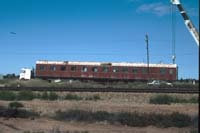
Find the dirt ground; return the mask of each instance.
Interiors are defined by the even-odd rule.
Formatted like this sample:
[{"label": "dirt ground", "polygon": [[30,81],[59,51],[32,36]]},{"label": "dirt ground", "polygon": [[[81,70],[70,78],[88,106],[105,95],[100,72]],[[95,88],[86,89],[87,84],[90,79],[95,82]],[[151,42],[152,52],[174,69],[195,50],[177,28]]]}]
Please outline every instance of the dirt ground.
[{"label": "dirt ground", "polygon": [[8,119],[0,118],[0,133],[24,133],[29,131],[32,133],[32,132],[37,133],[41,132],[50,133],[58,133],[62,132],[69,133],[79,133],[83,132],[92,133],[190,133],[192,129],[188,128],[176,128],[172,127],[168,128],[158,128],[150,126],[148,127],[130,127],[118,125],[111,125],[104,122],[105,123],[95,123],[91,124],[74,122],[64,122],[52,120],[45,118],[32,120],[28,119],[22,119],[16,118],[18,119],[11,118],[13,119]]},{"label": "dirt ground", "polygon": [[[161,105],[157,105],[149,104],[149,98],[156,94],[140,93],[80,93],[75,94],[85,97],[98,94],[102,99],[95,101],[79,100],[81,101],[58,100],[54,101],[42,100],[35,99],[31,101],[19,101],[24,104],[24,109],[31,110],[40,113],[41,117],[33,120],[29,119],[12,118],[8,119],[0,117],[0,133],[24,133],[29,131],[29,133],[37,133],[41,132],[50,133],[60,133],[61,131],[64,133],[191,133],[193,129],[190,129],[190,127],[184,128],[177,128],[173,127],[167,128],[159,128],[151,126],[145,127],[131,127],[119,125],[112,125],[106,122],[90,123],[81,123],[72,121],[68,122],[65,122],[53,120],[47,117],[53,115],[55,111],[62,110],[78,109],[90,111],[96,111],[119,112],[131,112],[158,113],[167,113],[178,112],[188,114],[194,116],[198,114],[198,104],[181,104]],[[189,98],[196,95],[198,94],[193,95],[189,94],[170,94],[179,97]],[[10,101],[4,101],[0,100],[0,106],[8,106]],[[64,95],[63,94],[58,95]]]}]

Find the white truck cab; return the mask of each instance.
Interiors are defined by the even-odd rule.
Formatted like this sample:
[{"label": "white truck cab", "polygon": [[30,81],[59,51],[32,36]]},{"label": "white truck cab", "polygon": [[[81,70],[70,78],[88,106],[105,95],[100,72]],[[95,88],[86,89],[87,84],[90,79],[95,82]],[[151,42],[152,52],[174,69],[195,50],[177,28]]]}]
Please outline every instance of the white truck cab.
[{"label": "white truck cab", "polygon": [[30,80],[31,78],[31,69],[26,68],[22,68],[20,72],[19,80],[20,79],[21,80]]}]

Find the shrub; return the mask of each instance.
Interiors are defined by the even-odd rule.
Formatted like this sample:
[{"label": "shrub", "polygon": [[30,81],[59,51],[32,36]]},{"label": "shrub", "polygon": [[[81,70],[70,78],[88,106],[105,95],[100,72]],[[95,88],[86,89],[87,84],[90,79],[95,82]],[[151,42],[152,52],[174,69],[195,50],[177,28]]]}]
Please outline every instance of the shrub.
[{"label": "shrub", "polygon": [[1,91],[0,94],[0,100],[10,100],[11,101],[16,99],[16,94],[14,92],[8,91]]},{"label": "shrub", "polygon": [[92,95],[94,96],[86,97],[85,100],[92,100],[96,101],[101,99],[99,95]]},{"label": "shrub", "polygon": [[83,99],[83,98],[75,94],[68,94],[63,98],[66,100],[78,100],[76,101],[81,100]]},{"label": "shrub", "polygon": [[28,91],[24,90],[25,91],[20,91],[17,96],[17,100],[33,100],[35,96],[33,92],[32,91]]},{"label": "shrub", "polygon": [[126,112],[118,113],[110,113],[103,111],[92,112],[80,110],[70,110],[66,112],[57,111],[55,116],[54,118],[58,120],[62,120],[71,121],[73,120],[78,121],[92,122],[107,121],[112,124],[113,123],[119,123],[123,125],[133,126],[137,126],[142,127],[152,125],[159,127],[184,127],[191,126],[192,122],[190,116],[188,115],[178,113],[166,114],[154,114],[156,113],[148,114],[135,112],[131,113],[124,113]]},{"label": "shrub", "polygon": [[43,92],[42,94],[38,93],[34,93],[31,91],[23,91],[25,90],[21,91],[17,93],[15,93],[11,91],[4,91],[0,92],[0,100],[11,100],[9,101],[18,100],[32,100],[36,98],[46,100],[55,100],[59,98],[59,97],[56,93],[52,92]]},{"label": "shrub", "polygon": [[189,99],[189,102],[192,103],[199,103],[199,97],[193,97]]},{"label": "shrub", "polygon": [[[168,121],[164,121],[166,126],[167,127],[172,126],[172,125],[176,127],[185,127],[190,125],[191,123],[191,119],[189,115],[183,114],[181,114],[176,112],[174,113],[170,114],[172,115],[168,115],[167,114],[168,118],[167,117]],[[169,123],[166,123],[167,122]]]},{"label": "shrub", "polygon": [[198,97],[193,97],[189,99],[178,98],[173,96],[167,95],[157,95],[150,98],[150,103],[153,104],[164,104],[179,103],[197,103],[199,102]]},{"label": "shrub", "polygon": [[23,118],[37,117],[39,117],[39,114],[37,112],[24,110],[23,109],[19,109],[17,114],[16,117]]},{"label": "shrub", "polygon": [[69,120],[83,121],[90,122],[99,121],[103,121],[107,119],[111,116],[110,113],[103,111],[99,111],[94,113],[92,112],[80,110],[70,110],[66,112],[58,111],[57,111],[55,116],[54,118],[58,120],[64,120],[71,121]]},{"label": "shrub", "polygon": [[21,103],[17,102],[11,102],[11,104],[10,102],[8,106],[13,109],[17,109],[25,106]]},{"label": "shrub", "polygon": [[107,111],[99,111],[97,112],[93,112],[92,115],[92,119],[94,119],[94,121],[103,121],[107,120],[108,121],[112,121],[112,116],[114,119],[114,114],[106,112]]},{"label": "shrub", "polygon": [[43,92],[42,94],[37,94],[37,98],[39,99],[48,100],[57,100],[59,97],[56,93],[52,92],[45,92],[47,91]]},{"label": "shrub", "polygon": [[41,95],[42,96],[38,98],[45,100],[48,100],[48,93],[46,91],[42,93]]},{"label": "shrub", "polygon": [[196,115],[196,117],[195,115],[193,119],[192,117],[192,125],[193,127],[198,128],[199,124],[198,126],[199,122],[199,115]]},{"label": "shrub", "polygon": [[51,91],[48,95],[48,99],[51,100],[57,100],[58,99],[58,95],[56,93],[52,92]]},{"label": "shrub", "polygon": [[9,107],[11,108],[1,107],[0,105],[0,117],[6,117],[10,118],[14,117],[15,118],[17,117],[22,118],[37,117],[39,116],[39,114],[35,112],[31,111],[29,111],[22,109],[17,109],[23,106],[21,103],[15,102],[13,102],[9,104]]},{"label": "shrub", "polygon": [[166,95],[158,95],[150,98],[150,103],[153,104],[168,104],[172,103],[174,99],[173,98],[172,96]]}]

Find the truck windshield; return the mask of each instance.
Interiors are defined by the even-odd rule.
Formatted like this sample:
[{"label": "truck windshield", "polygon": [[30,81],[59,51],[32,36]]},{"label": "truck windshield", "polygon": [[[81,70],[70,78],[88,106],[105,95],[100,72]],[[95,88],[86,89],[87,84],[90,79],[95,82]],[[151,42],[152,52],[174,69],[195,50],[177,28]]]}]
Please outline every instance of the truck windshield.
[{"label": "truck windshield", "polygon": [[21,70],[21,73],[25,73],[25,70]]}]

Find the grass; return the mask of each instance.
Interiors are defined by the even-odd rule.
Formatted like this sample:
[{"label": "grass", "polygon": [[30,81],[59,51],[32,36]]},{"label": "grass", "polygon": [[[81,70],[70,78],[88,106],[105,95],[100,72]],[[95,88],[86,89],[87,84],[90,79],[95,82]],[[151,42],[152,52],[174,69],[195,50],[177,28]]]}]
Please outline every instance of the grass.
[{"label": "grass", "polygon": [[85,100],[89,100],[96,101],[101,99],[99,95],[95,94],[97,95],[90,96],[85,98]]},{"label": "grass", "polygon": [[17,93],[17,100],[25,100],[30,101],[28,100],[33,100],[35,97],[34,93],[32,91],[28,91],[24,90],[25,91],[19,91],[19,93]]},{"label": "grass", "polygon": [[[71,93],[66,94],[63,96],[56,94],[58,93],[52,92],[36,92],[38,93],[31,91],[21,91],[17,92],[11,91],[0,91],[0,100],[14,101],[15,100],[22,100],[29,101],[34,99],[49,100],[76,100],[74,101],[87,100],[94,101],[101,100],[101,96],[98,94],[91,95],[87,96],[84,96],[84,97],[80,95]],[[160,94],[152,96],[149,99],[149,103],[152,104],[169,104],[167,105],[174,103],[192,103],[196,104],[199,102],[199,98],[198,96],[194,96],[187,98],[181,98],[171,95],[163,94]],[[123,96],[125,97],[123,98],[129,98],[127,97]],[[132,99],[135,97],[131,97]],[[122,100],[121,96],[120,97]],[[118,97],[119,99],[119,96]]]},{"label": "grass", "polygon": [[198,97],[194,97],[194,96],[188,99],[183,98],[179,98],[174,96],[163,94],[162,95],[158,95],[151,97],[150,98],[150,104],[169,104],[167,105],[174,103],[198,103],[199,101]]},{"label": "grass", "polygon": [[44,91],[46,92],[38,93],[36,94],[35,98],[45,100],[58,100],[59,98],[59,96],[54,92],[48,92]]},{"label": "grass", "polygon": [[51,101],[56,100],[77,100],[75,101],[84,100],[89,100],[96,101],[101,99],[99,95],[95,94],[97,95],[88,96],[86,97],[82,97],[76,94],[69,93],[64,96],[59,96],[57,93],[53,92],[37,92],[37,93],[30,91],[21,91],[17,92],[11,91],[0,91],[0,100],[4,100],[11,101],[18,100],[23,101],[21,100],[29,101],[34,99],[49,100],[53,100]]},{"label": "grass", "polygon": [[57,111],[54,118],[57,120],[72,121],[87,122],[92,123],[97,122],[106,121],[112,124],[118,123],[122,125],[132,126],[135,127],[135,126],[140,127],[150,126],[151,125],[159,127],[187,127],[192,125],[192,120],[190,116],[185,114],[177,113],[177,112],[170,114],[157,114],[153,113],[149,114],[135,112],[131,113],[124,112],[116,113],[111,113],[104,111],[99,111],[95,112],[80,110],[70,110],[65,112],[59,111]]},{"label": "grass", "polygon": [[[52,82],[50,82],[48,80],[44,80],[37,78],[26,81],[24,81],[16,79],[6,79],[0,80],[0,84],[4,84],[6,86],[10,87],[10,86],[14,87],[18,86],[27,87],[64,87],[75,88],[79,87],[84,88],[134,88],[146,88],[148,87],[146,83],[147,82],[135,81],[121,81],[105,82],[107,81],[102,82],[98,82],[90,80],[91,81],[84,81],[74,80],[70,80],[73,82],[69,82],[69,80],[62,80],[61,82],[57,83],[53,82],[53,79]],[[191,84],[193,83],[187,82],[174,81],[173,83],[173,87],[176,88],[199,88],[199,84],[197,81],[195,85]],[[169,87],[167,86],[160,86],[163,87]]]},{"label": "grass", "polygon": [[192,83],[184,82],[176,81],[173,83],[173,87],[176,88],[193,88],[198,89],[199,87],[199,83],[197,82],[194,86]]},{"label": "grass", "polygon": [[[174,120],[171,120],[171,115],[164,115],[175,111],[182,112],[178,114],[186,113],[190,116],[194,116],[194,111],[196,115],[196,108],[197,104],[188,104],[184,108],[182,107],[186,105],[179,105],[181,104],[166,106],[167,105],[162,106],[158,105],[148,105],[149,99],[150,98],[156,95],[147,93],[143,94],[128,93],[83,93],[55,92],[59,96],[59,100],[51,102],[43,100],[36,100],[32,101],[25,102],[27,101],[22,101],[25,106],[25,108],[33,110],[39,112],[41,112],[41,116],[52,116],[54,112],[60,109],[63,113],[68,112],[62,110],[67,110],[71,109],[80,110],[79,114],[81,114],[82,110],[86,110],[86,112],[90,112],[85,117],[83,113],[82,122],[101,122],[111,124],[121,125],[134,126],[134,122],[130,122],[128,121],[136,121],[140,122],[140,125],[135,125],[142,127],[146,125],[151,125],[159,127],[167,127],[175,123]],[[194,99],[199,98],[197,94],[193,95],[189,94],[168,94],[170,96],[181,99]],[[83,98],[82,101],[59,101],[64,99],[64,97],[69,94]],[[34,96],[39,97],[43,95],[47,98],[50,92],[34,92]],[[190,117],[190,126],[196,125],[197,127],[198,121],[198,115],[195,119]],[[102,101],[97,102],[85,101],[88,100],[93,99],[93,97],[97,97],[99,96]],[[151,108],[157,108],[164,112],[161,116],[155,114],[162,113],[154,109]],[[145,113],[138,113],[138,115],[132,115],[135,113],[132,111],[143,112],[144,109]],[[6,101],[1,101],[3,106],[9,102]],[[151,116],[146,114],[153,112]],[[87,117],[91,119],[91,121],[87,121]],[[176,117],[175,120],[182,118],[182,115],[180,118]],[[154,121],[153,125],[149,121]],[[190,107],[195,108],[192,110],[190,110]],[[77,121],[79,120],[71,119],[73,121]],[[144,114],[145,118],[140,115]],[[144,106],[139,105],[145,103]],[[74,117],[78,117],[75,113]],[[12,92],[17,95],[17,92]],[[90,113],[91,112],[95,115],[91,115]],[[183,111],[187,109],[189,111]],[[197,130],[193,130],[194,133]],[[68,131],[72,133],[74,131]],[[162,118],[165,116],[167,118]],[[157,125],[155,124],[157,120]],[[135,116],[133,120],[133,116]],[[175,117],[176,115],[172,116]]]},{"label": "grass", "polygon": [[11,91],[0,91],[0,100],[6,100],[11,101],[16,99],[16,93],[15,93]]},{"label": "grass", "polygon": [[70,94],[66,94],[64,98],[66,100],[76,100],[74,101],[87,100],[94,101],[101,100],[100,96],[97,94],[90,96],[83,97],[76,94],[74,94],[68,93]]},{"label": "grass", "polygon": [[83,98],[75,94],[69,94],[71,93],[67,94],[64,98],[66,100],[77,100],[75,101],[83,100]]}]

